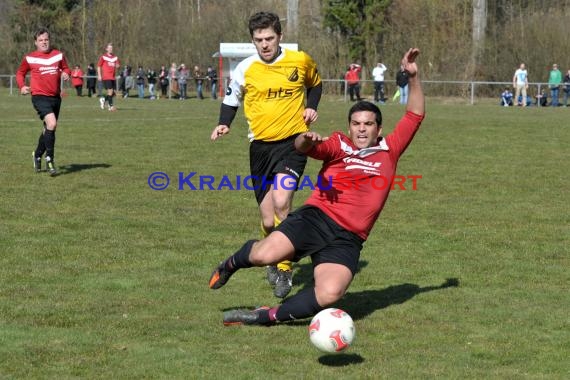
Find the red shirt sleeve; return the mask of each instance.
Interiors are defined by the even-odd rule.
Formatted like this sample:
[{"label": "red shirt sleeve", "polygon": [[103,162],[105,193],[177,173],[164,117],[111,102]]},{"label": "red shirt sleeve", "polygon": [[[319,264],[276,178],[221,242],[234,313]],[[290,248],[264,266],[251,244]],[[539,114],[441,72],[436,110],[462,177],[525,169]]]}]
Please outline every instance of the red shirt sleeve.
[{"label": "red shirt sleeve", "polygon": [[412,140],[415,134],[418,130],[425,116],[426,115],[419,115],[408,111],[400,120],[393,132],[386,136],[386,141],[389,147],[390,154],[396,162],[404,152]]},{"label": "red shirt sleeve", "polygon": [[71,71],[68,65],[65,55],[63,55],[61,62],[61,70],[69,75],[71,74]]},{"label": "red shirt sleeve", "polygon": [[18,69],[16,74],[16,78],[17,84],[20,89],[24,86],[26,85],[25,80],[26,74],[30,71],[30,67],[25,57],[24,57]]}]

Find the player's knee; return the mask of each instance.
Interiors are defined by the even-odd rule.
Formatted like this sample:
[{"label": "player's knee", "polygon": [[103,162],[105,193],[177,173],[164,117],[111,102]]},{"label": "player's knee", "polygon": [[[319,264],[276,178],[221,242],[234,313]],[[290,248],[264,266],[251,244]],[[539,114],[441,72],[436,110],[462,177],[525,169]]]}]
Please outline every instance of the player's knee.
[{"label": "player's knee", "polygon": [[270,243],[265,240],[261,241],[258,241],[254,243],[252,247],[249,255],[249,259],[251,263],[255,266],[262,266],[272,264],[272,256],[268,255],[268,252],[273,252],[272,248]]},{"label": "player's knee", "polygon": [[343,286],[339,286],[334,284],[328,284],[328,285],[317,287],[315,289],[317,299],[320,306],[325,307],[330,305],[336,302],[341,299],[344,295],[346,290]]},{"label": "player's knee", "polygon": [[56,117],[48,117],[50,118],[45,118],[44,121],[45,129],[48,130],[55,130],[57,126],[57,120],[54,118]]}]

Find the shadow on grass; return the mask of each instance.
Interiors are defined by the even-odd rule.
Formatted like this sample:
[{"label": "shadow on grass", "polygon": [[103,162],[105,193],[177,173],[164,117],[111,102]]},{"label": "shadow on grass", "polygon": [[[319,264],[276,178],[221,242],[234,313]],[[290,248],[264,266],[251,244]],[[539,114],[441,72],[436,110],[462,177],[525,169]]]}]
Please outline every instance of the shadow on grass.
[{"label": "shadow on grass", "polygon": [[63,175],[70,174],[81,171],[90,169],[105,168],[109,168],[112,166],[109,164],[101,163],[98,163],[94,164],[73,164],[61,166],[58,169],[58,175]]},{"label": "shadow on grass", "polygon": [[352,293],[347,293],[345,297],[337,303],[337,307],[346,310],[350,310],[349,314],[355,320],[361,319],[371,314],[377,310],[386,308],[392,305],[401,304],[411,299],[415,296],[422,293],[459,286],[459,279],[455,278],[449,278],[440,285],[421,287],[415,284],[406,283],[388,287],[384,289],[376,290],[369,290]]},{"label": "shadow on grass", "polygon": [[357,354],[345,354],[341,353],[339,354],[327,354],[322,356],[318,358],[319,363],[325,365],[333,367],[340,367],[347,366],[353,364],[359,364],[364,362],[364,358]]},{"label": "shadow on grass", "polygon": [[[392,305],[401,304],[411,299],[415,296],[422,293],[459,286],[459,278],[449,278],[439,285],[421,287],[415,284],[407,283],[387,287],[387,288],[375,290],[367,290],[359,292],[351,292],[350,288],[345,296],[333,306],[349,311],[349,313],[354,320],[362,319],[377,310],[386,308]],[[305,264],[301,265],[297,265],[297,270],[293,278],[294,285],[298,285],[302,287],[313,286],[313,271],[312,264]],[[369,264],[366,260],[360,261],[357,273]],[[289,324],[307,324],[308,320],[287,322]]]}]

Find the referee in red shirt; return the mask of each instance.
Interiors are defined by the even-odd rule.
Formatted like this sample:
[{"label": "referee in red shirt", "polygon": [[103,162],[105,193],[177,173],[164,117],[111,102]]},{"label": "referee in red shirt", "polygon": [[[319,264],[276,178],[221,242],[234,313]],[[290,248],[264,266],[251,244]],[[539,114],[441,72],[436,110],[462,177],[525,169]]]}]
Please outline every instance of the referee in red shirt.
[{"label": "referee in red shirt", "polygon": [[378,106],[363,100],[351,106],[348,116],[348,133],[336,132],[326,139],[311,131],[298,135],[295,141],[295,147],[299,152],[324,162],[318,177],[325,179],[332,178],[325,188],[316,188],[303,206],[294,211],[267,237],[261,241],[250,240],[215,269],[209,281],[209,288],[216,289],[221,288],[238,269],[268,265],[287,259],[295,262],[310,255],[313,266],[314,287],[307,287],[275,307],[263,307],[253,310],[238,309],[226,311],[223,317],[223,325],[269,325],[279,322],[310,317],[341,299],[346,292],[357,271],[361,250],[388,197],[391,186],[381,186],[385,179],[389,184],[396,174],[397,163],[418,130],[425,115],[425,103],[416,61],[420,50],[414,48],[407,51],[401,61],[401,66],[409,79],[409,98],[405,113],[392,133],[382,137],[382,116]]},{"label": "referee in red shirt", "polygon": [[[37,147],[33,153],[33,164],[35,172],[41,171],[41,159],[44,154],[48,173],[54,177],[57,173],[54,159],[55,135],[61,104],[61,79],[67,81],[70,77],[70,70],[62,52],[51,48],[49,31],[42,27],[34,35],[37,50],[25,55],[16,73],[16,80],[22,96],[31,93],[33,105],[44,125]],[[31,72],[30,85],[26,85],[25,79],[27,72]]]}]

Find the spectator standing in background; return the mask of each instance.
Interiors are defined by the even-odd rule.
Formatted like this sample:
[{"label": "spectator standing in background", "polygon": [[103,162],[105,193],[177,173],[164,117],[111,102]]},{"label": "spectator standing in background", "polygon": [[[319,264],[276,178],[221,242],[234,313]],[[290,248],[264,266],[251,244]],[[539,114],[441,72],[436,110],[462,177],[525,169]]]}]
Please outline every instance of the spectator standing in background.
[{"label": "spectator standing in background", "polygon": [[521,63],[519,68],[515,72],[513,78],[513,87],[515,90],[515,98],[517,99],[517,103],[523,107],[526,107],[526,102],[522,101],[524,102],[518,103],[519,96],[522,96],[521,99],[527,99],[528,77],[528,73],[524,63]]},{"label": "spectator standing in background", "polygon": [[124,87],[123,98],[128,98],[129,96],[129,91],[134,88],[134,79],[132,75],[132,67],[128,65],[126,65],[123,71],[124,81]]},{"label": "spectator standing in background", "polygon": [[408,100],[408,76],[406,72],[405,72],[401,67],[396,76],[396,84],[397,84],[399,88],[400,104],[404,104],[403,105],[407,104]]},{"label": "spectator standing in background", "polygon": [[86,72],[87,77],[86,82],[87,83],[88,97],[90,97],[95,94],[96,94],[97,72],[95,68],[93,63],[90,63],[87,68],[87,74]]},{"label": "spectator standing in background", "polygon": [[187,82],[190,75],[189,69],[186,67],[184,63],[182,63],[179,68],[177,76],[178,76],[178,84],[179,88],[180,100],[183,100],[187,98]]},{"label": "spectator standing in background", "polygon": [[385,78],[384,77],[387,70],[386,66],[382,62],[378,62],[375,68],[373,69],[372,74],[374,82],[374,101],[378,103],[384,104],[385,100],[384,82]]},{"label": "spectator standing in background", "polygon": [[145,79],[146,75],[142,66],[139,66],[136,75],[136,80],[138,93],[138,97],[141,99],[145,98],[144,97],[145,91]]},{"label": "spectator standing in background", "polygon": [[172,97],[176,95],[178,95],[179,91],[178,80],[178,75],[179,71],[177,67],[176,63],[173,62],[169,70],[169,74],[168,79],[169,79],[170,97]]},{"label": "spectator standing in background", "polygon": [[217,72],[212,66],[208,66],[206,75],[210,83],[211,96],[213,99],[217,99],[217,92],[218,88],[217,87],[218,79]]},{"label": "spectator standing in background", "polygon": [[158,75],[161,92],[162,97],[166,99],[168,92],[169,79],[168,78],[168,69],[167,71],[164,65],[162,65]]},{"label": "spectator standing in background", "polygon": [[82,95],[82,91],[84,80],[83,75],[84,77],[84,74],[79,65],[75,65],[74,69],[71,72],[71,79],[72,85],[76,90],[76,92],[77,96],[81,97]]},{"label": "spectator standing in background", "polygon": [[360,92],[360,78],[361,66],[355,63],[349,65],[349,67],[345,75],[345,80],[347,84],[350,98],[351,101],[361,101]]},{"label": "spectator standing in background", "polygon": [[157,73],[151,68],[152,69],[148,69],[146,77],[147,77],[147,81],[149,90],[150,98],[152,100],[156,99],[155,88],[156,83],[157,79]]},{"label": "spectator standing in background", "polygon": [[198,99],[204,99],[203,94],[203,85],[204,75],[201,71],[199,66],[195,64],[194,68],[193,77],[195,81],[197,94]]},{"label": "spectator standing in background", "polygon": [[549,78],[548,82],[550,91],[551,99],[551,107],[558,107],[559,103],[559,89],[562,82],[562,75],[559,69],[557,64],[553,64],[552,69],[549,74]]}]

